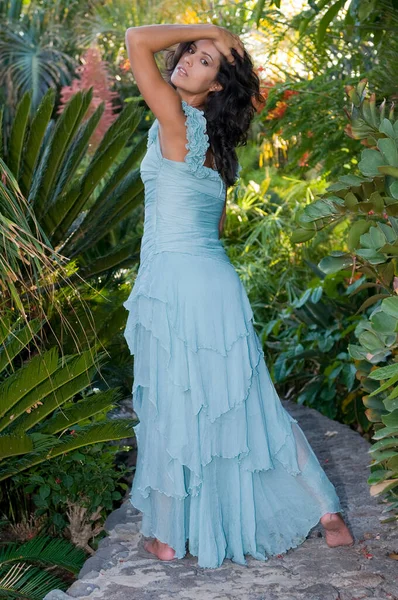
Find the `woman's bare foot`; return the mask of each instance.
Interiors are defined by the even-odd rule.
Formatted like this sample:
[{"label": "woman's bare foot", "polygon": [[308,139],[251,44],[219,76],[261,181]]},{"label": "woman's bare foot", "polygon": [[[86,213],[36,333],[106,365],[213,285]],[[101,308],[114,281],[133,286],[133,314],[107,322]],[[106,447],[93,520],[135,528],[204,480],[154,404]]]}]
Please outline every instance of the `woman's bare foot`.
[{"label": "woman's bare foot", "polygon": [[173,560],[175,557],[175,550],[166,544],[161,542],[157,538],[153,538],[155,539],[151,541],[144,541],[144,549],[149,552],[156,555],[160,560]]},{"label": "woman's bare foot", "polygon": [[326,542],[329,547],[346,546],[354,546],[354,539],[351,534],[343,519],[339,513],[327,513],[321,517],[320,521],[325,530],[325,534]]}]

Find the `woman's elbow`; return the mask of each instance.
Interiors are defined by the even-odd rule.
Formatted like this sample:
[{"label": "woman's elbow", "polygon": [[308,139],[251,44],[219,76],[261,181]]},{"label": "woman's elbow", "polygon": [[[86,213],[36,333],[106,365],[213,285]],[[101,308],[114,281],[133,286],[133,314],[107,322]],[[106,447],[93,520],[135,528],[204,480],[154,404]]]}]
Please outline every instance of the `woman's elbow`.
[{"label": "woman's elbow", "polygon": [[136,27],[128,27],[125,33],[125,38],[126,44],[130,45],[135,42],[138,38],[138,28]]}]

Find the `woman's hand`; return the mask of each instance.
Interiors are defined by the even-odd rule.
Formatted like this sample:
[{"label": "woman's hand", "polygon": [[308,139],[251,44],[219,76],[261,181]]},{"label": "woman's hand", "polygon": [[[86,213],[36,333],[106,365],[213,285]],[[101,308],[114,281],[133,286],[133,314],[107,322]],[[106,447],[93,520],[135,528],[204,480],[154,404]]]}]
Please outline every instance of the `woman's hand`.
[{"label": "woman's hand", "polygon": [[232,47],[236,50],[243,59],[244,53],[244,46],[238,35],[231,32],[227,29],[216,25],[216,34],[212,41],[219,52],[223,54],[230,63],[234,65],[235,63],[235,59],[231,51]]}]

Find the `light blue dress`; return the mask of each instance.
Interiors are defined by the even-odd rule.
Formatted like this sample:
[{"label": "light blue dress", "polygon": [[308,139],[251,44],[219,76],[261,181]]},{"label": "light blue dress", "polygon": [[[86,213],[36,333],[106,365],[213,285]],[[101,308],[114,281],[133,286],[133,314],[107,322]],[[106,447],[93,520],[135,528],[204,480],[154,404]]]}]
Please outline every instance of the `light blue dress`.
[{"label": "light blue dress", "polygon": [[343,512],[334,486],[327,477],[297,421],[282,406],[267,369],[261,344],[253,325],[253,313],[245,289],[218,236],[218,226],[225,198],[225,186],[217,171],[203,165],[208,144],[204,112],[182,101],[187,127],[188,153],[183,163],[162,157],[156,119],[149,130],[147,151],[141,163],[141,176],[145,186],[145,217],[138,274],[129,298],[123,304],[129,312],[124,334],[134,361],[133,407],[139,419],[135,429],[138,451],[136,469],[130,496],[131,504],[143,513],[140,532],[146,537],[155,537],[175,549],[177,558],[184,557],[189,538],[189,552],[198,558],[198,567],[218,568],[226,557],[239,564],[247,564],[245,553],[263,560],[298,546],[326,512]]}]

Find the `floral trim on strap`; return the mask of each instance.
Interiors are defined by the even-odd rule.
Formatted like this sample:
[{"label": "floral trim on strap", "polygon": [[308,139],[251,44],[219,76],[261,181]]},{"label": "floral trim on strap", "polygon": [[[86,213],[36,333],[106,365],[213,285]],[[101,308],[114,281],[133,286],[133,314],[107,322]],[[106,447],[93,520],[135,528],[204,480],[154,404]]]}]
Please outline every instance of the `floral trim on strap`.
[{"label": "floral trim on strap", "polygon": [[188,150],[185,160],[192,172],[199,178],[209,177],[215,180],[220,180],[220,176],[218,172],[211,168],[203,165],[209,145],[209,137],[206,132],[206,119],[204,116],[204,111],[190,105],[182,99],[182,107],[186,116],[187,136],[188,143],[185,146]]},{"label": "floral trim on strap", "polygon": [[[190,105],[182,99],[182,107],[186,116],[185,122],[187,130],[186,134],[188,142],[185,147],[189,151],[185,157],[185,161],[189,168],[197,177],[202,178],[209,177],[214,180],[222,180],[220,174],[214,169],[203,165],[209,145],[209,137],[206,131],[206,119],[204,116],[204,111]],[[158,121],[156,118],[147,132],[147,149],[156,141],[158,133]],[[238,164],[236,175],[236,179],[240,178],[240,173],[242,166]]]}]

